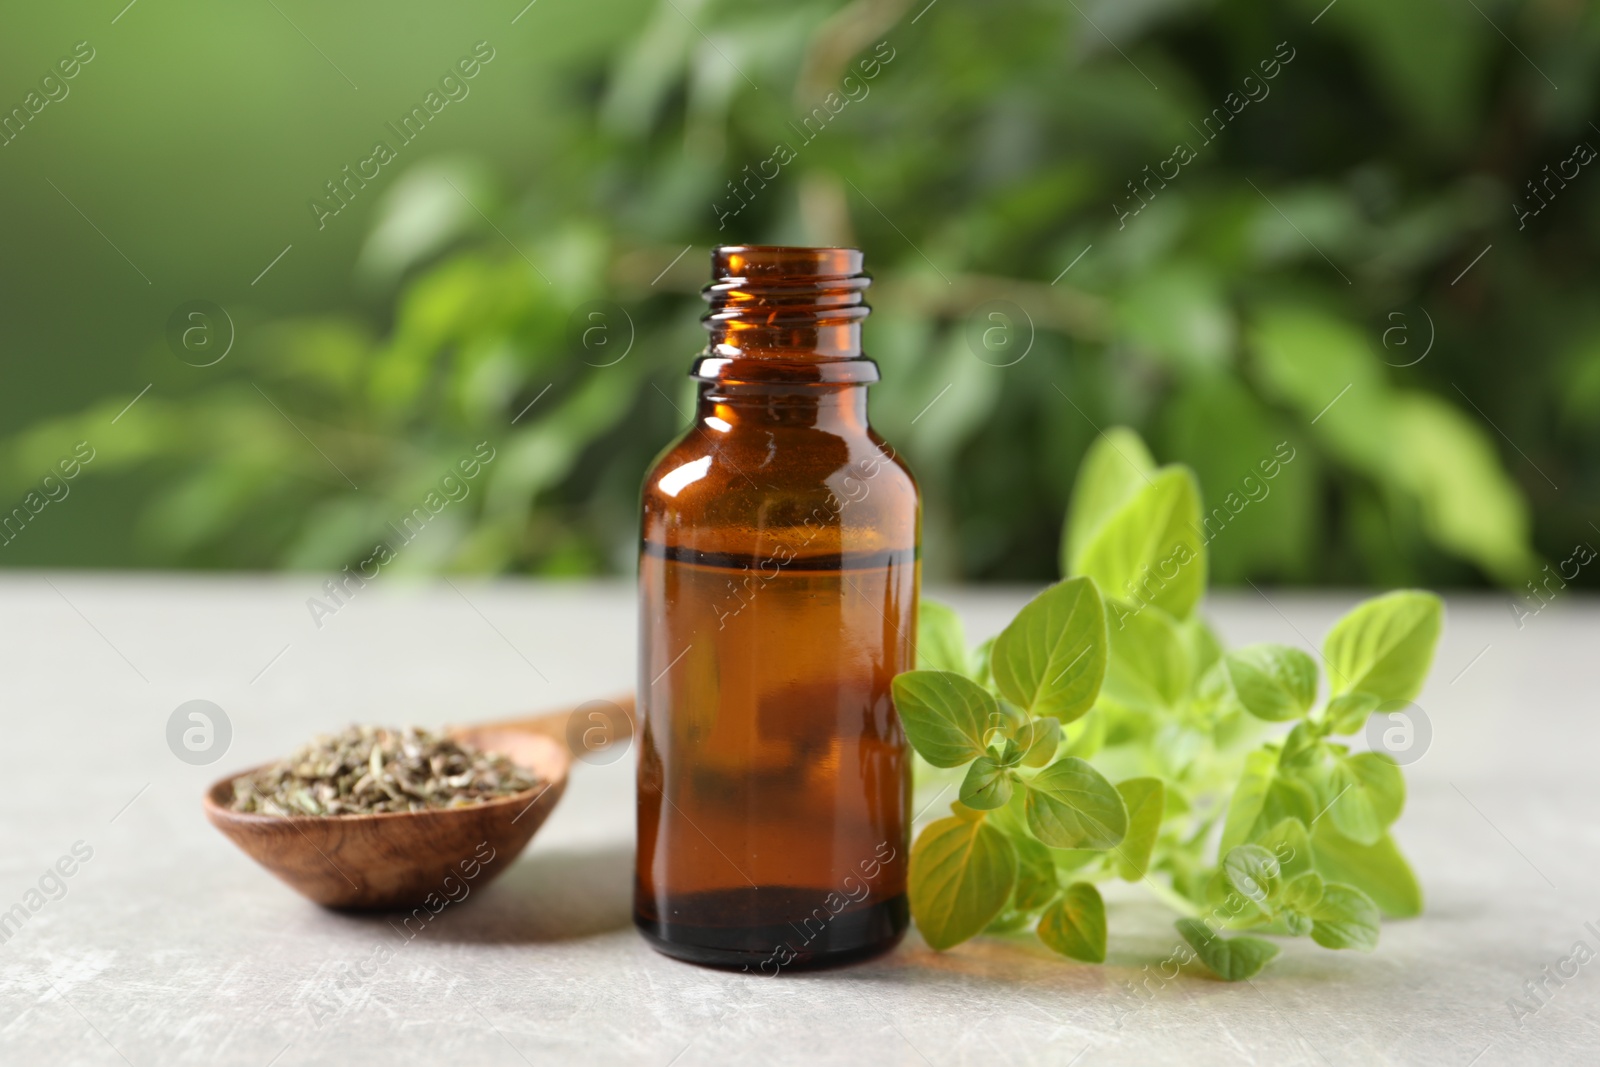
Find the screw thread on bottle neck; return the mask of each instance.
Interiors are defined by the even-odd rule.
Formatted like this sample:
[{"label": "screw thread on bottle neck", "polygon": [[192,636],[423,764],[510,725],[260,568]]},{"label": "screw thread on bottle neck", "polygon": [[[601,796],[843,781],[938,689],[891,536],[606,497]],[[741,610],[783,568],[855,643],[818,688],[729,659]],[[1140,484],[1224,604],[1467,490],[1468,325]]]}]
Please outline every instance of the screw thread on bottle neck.
[{"label": "screw thread on bottle neck", "polygon": [[701,319],[709,335],[705,356],[736,361],[763,359],[803,363],[861,360],[860,325],[869,312],[863,296],[872,279],[863,270],[863,254],[857,249],[738,245],[717,247],[712,252],[713,281],[702,293],[711,310]]}]

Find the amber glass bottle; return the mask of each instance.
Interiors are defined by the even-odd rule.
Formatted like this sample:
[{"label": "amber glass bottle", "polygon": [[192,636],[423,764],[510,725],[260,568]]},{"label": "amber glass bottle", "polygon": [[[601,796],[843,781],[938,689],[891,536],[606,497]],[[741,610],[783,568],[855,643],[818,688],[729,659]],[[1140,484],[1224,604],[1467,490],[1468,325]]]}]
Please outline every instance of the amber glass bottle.
[{"label": "amber glass bottle", "polygon": [[866,392],[878,369],[859,349],[866,286],[859,250],[731,245],[713,250],[707,347],[691,371],[701,384],[692,426],[654,463],[642,490],[636,924],[657,949],[682,959],[765,974],[865,957],[893,946],[906,930],[910,752],[891,701],[891,679],[913,666],[920,512],[917,486],[904,464],[868,426]]}]

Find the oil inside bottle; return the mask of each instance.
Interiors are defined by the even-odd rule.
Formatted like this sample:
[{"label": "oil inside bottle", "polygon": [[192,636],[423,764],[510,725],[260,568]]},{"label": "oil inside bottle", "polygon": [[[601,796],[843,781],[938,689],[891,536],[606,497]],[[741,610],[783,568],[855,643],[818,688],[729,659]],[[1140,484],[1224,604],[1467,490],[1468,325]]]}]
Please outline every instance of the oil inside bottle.
[{"label": "oil inside bottle", "polygon": [[917,586],[916,550],[902,549],[812,555],[783,551],[740,557],[644,542],[640,560],[643,660],[660,672],[639,682],[650,698],[641,737],[636,923],[658,948],[681,958],[769,973],[786,966],[837,962],[883,950],[906,926],[904,833],[910,817],[907,752],[891,703],[891,678],[907,668],[913,634],[903,633]]}]

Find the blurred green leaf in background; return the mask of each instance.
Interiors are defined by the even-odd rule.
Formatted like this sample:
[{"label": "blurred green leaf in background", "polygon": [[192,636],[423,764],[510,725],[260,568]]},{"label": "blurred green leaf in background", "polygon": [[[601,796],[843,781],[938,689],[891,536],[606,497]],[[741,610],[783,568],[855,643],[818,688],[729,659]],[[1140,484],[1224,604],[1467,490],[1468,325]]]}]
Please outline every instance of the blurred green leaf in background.
[{"label": "blurred green leaf in background", "polygon": [[[13,12],[0,99],[18,102],[81,39],[96,56],[0,153],[7,222],[0,486],[17,503],[81,440],[97,450],[67,499],[50,504],[0,548],[0,565],[338,569],[363,560],[421,505],[427,530],[395,552],[394,570],[617,574],[632,567],[640,473],[685,421],[707,249],[717,243],[857,244],[876,279],[865,341],[884,372],[873,392],[873,422],[907,457],[923,484],[929,578],[1040,581],[1057,572],[1058,524],[1078,463],[1103,426],[1134,426],[1162,460],[1192,465],[1211,510],[1201,525],[1215,581],[1515,586],[1595,532],[1600,413],[1600,317],[1594,306],[1597,174],[1529,188],[1595,129],[1600,15],[1582,4],[1409,1],[1080,3],[860,0],[355,5],[335,10],[287,0],[280,5]],[[321,227],[310,206],[477,46],[494,50],[483,69]],[[225,357],[209,364],[170,339],[188,325]],[[459,471],[482,441],[495,456],[468,480]],[[195,299],[222,315],[170,324]],[[447,477],[467,491],[428,509]]]}]

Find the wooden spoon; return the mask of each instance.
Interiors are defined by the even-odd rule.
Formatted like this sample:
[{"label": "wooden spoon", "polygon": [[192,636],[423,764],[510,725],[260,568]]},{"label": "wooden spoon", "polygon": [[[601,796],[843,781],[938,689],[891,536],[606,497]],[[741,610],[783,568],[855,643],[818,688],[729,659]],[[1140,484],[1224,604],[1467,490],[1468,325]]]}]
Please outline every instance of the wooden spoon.
[{"label": "wooden spoon", "polygon": [[[575,710],[564,710],[538,716],[450,729],[449,736],[483,750],[500,752],[543,779],[543,787],[465,808],[339,816],[282,817],[232,811],[233,780],[251,771],[238,772],[214,783],[202,803],[207,819],[247,854],[301,894],[324,906],[374,909],[429,906],[433,911],[492,880],[523,850],[562,796],[573,756],[568,727]],[[591,751],[611,743],[622,731],[618,723],[613,731],[579,733],[579,744]],[[611,701],[627,718],[630,738],[635,701],[630,695]]]}]

